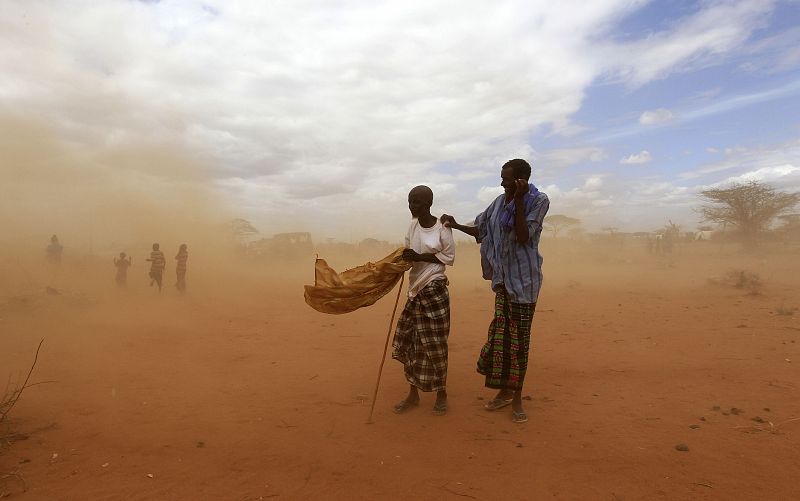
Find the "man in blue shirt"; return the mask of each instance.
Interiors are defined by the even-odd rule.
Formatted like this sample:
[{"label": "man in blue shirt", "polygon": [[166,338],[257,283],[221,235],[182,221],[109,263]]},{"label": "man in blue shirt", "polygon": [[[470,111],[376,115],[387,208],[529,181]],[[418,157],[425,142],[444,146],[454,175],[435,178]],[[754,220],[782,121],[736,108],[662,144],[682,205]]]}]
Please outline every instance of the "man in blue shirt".
[{"label": "man in blue shirt", "polygon": [[490,281],[495,295],[495,313],[489,328],[487,341],[481,350],[477,365],[477,371],[485,376],[485,386],[499,390],[498,394],[484,406],[489,410],[496,410],[512,405],[512,419],[519,424],[528,420],[522,404],[521,396],[527,367],[532,320],[542,280],[542,258],[538,250],[543,220],[549,208],[549,198],[528,182],[532,169],[526,160],[514,159],[505,163],[501,170],[501,184],[505,192],[494,200],[475,220],[475,226],[459,225],[451,215],[443,215],[440,220],[446,225],[475,237],[480,245],[483,278]]}]

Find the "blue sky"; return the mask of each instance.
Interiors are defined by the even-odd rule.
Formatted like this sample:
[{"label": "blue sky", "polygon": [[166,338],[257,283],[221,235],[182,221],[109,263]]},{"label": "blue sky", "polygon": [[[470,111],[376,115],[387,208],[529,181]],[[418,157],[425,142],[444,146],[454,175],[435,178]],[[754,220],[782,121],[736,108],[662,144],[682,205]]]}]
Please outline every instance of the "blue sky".
[{"label": "blue sky", "polygon": [[[152,190],[198,189],[222,208],[214,214],[249,218],[266,233],[306,229],[321,238],[391,238],[403,232],[409,217],[405,203],[408,188],[428,183],[436,193],[435,209],[468,221],[496,195],[501,163],[517,156],[532,161],[535,183],[552,198],[551,213],[579,217],[590,230],[609,225],[632,231],[657,229],[671,219],[690,229],[697,227],[698,190],[738,181],[761,180],[787,190],[800,190],[800,2],[793,0],[722,0],[692,1],[598,0],[593,2],[467,1],[413,2],[319,1],[271,2],[11,1],[0,15],[0,116],[37,123],[65,142],[91,150],[171,148],[188,158],[193,170],[175,176],[170,166],[127,163],[123,179],[144,178]],[[103,178],[112,185],[118,177],[97,174],[113,168],[99,154],[86,154],[93,169],[73,179],[85,195]]]}]

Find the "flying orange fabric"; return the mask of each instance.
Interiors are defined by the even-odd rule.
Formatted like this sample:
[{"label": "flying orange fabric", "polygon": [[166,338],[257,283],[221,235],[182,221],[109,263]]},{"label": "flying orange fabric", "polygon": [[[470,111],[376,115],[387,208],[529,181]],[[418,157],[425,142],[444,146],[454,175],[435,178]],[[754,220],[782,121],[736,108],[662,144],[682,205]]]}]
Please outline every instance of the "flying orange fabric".
[{"label": "flying orange fabric", "polygon": [[340,314],[351,312],[359,308],[369,306],[391,291],[407,270],[411,268],[411,263],[402,259],[403,248],[399,248],[392,253],[375,263],[369,262],[360,266],[338,273],[327,265],[325,260],[317,258],[315,265],[315,286],[305,285],[305,302],[314,309],[323,313]]}]

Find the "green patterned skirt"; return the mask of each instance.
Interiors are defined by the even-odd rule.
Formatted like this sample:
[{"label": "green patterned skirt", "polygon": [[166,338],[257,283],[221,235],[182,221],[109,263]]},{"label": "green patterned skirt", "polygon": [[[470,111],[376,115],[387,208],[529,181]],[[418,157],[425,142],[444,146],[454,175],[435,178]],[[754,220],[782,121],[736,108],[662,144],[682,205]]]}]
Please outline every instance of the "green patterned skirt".
[{"label": "green patterned skirt", "polygon": [[477,371],[485,377],[485,386],[494,389],[522,390],[527,368],[532,321],[536,304],[514,303],[509,301],[505,292],[497,292],[495,299],[495,311],[494,318],[489,327],[487,341],[481,350],[477,364]]}]

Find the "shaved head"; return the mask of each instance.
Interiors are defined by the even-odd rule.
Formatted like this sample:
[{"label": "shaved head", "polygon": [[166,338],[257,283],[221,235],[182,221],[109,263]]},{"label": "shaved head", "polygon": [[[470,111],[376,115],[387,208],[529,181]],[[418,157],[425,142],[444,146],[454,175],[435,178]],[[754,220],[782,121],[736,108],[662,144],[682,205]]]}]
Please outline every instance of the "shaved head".
[{"label": "shaved head", "polygon": [[430,209],[433,203],[433,192],[429,187],[422,185],[414,187],[409,193],[408,198],[409,209],[413,217],[417,218],[426,216],[430,218]]},{"label": "shaved head", "polygon": [[414,196],[418,197],[422,200],[426,201],[432,205],[433,201],[433,192],[428,186],[420,185],[413,188],[409,193],[409,197]]}]

